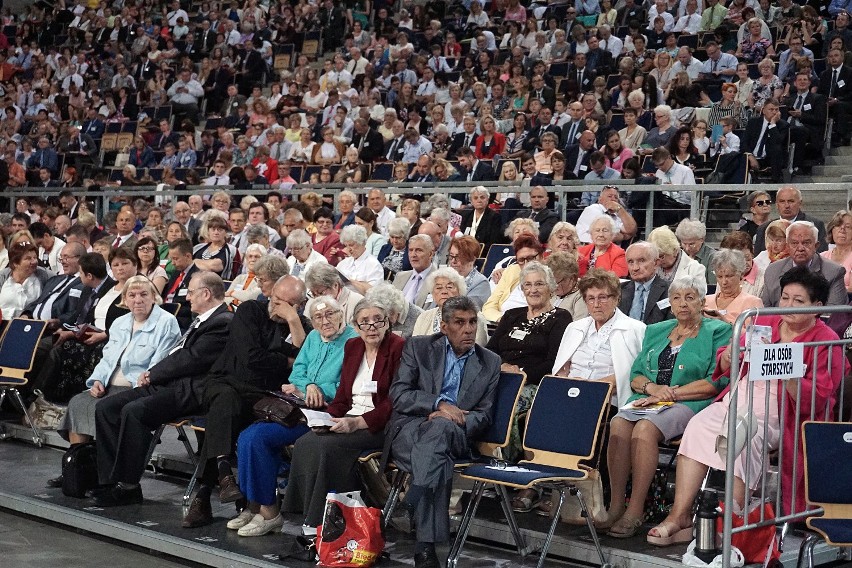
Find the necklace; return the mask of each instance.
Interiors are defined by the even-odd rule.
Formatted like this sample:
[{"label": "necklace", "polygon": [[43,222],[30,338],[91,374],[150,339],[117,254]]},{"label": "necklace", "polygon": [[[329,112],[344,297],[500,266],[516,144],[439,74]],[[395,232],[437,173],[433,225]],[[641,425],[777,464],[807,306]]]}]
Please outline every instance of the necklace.
[{"label": "necklace", "polygon": [[699,327],[700,323],[699,322],[685,332],[681,333],[676,330],[679,325],[674,328],[672,332],[675,337],[671,340],[674,342],[679,342],[685,338],[689,336]]}]

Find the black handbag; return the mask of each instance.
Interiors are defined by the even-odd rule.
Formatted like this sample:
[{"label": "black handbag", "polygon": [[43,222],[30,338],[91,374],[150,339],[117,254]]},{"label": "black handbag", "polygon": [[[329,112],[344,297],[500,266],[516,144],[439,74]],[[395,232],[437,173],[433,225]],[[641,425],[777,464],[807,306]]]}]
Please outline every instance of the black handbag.
[{"label": "black handbag", "polygon": [[98,487],[97,452],[94,441],[71,446],[65,453],[62,460],[62,469],[63,483],[62,488],[63,494],[70,497],[81,498],[85,497],[87,492]]},{"label": "black handbag", "polygon": [[299,423],[304,420],[304,416],[301,412],[300,409],[306,406],[304,400],[298,397],[278,392],[268,391],[266,396],[257,401],[253,406],[253,412],[256,418],[261,421],[273,422],[289,428],[295,426]]}]

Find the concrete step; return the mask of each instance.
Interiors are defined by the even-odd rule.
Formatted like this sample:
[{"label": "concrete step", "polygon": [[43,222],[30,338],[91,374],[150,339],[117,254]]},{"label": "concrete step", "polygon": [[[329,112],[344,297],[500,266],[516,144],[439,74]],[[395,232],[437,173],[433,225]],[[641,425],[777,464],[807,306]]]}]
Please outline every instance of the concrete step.
[{"label": "concrete step", "polygon": [[845,166],[850,169],[850,172],[852,172],[852,153],[846,155],[841,154],[828,156],[825,160],[825,165]]},{"label": "concrete step", "polygon": [[850,164],[845,165],[830,165],[814,166],[812,169],[812,175],[817,178],[822,178],[827,177],[834,178],[838,178],[843,175],[850,173]]}]

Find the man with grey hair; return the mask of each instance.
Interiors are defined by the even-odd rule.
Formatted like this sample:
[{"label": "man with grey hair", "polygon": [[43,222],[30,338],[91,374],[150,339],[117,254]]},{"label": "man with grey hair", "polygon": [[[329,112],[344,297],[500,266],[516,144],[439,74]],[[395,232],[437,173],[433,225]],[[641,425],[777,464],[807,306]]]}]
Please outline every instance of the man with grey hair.
[{"label": "man with grey hair", "polygon": [[656,276],[660,261],[660,252],[655,244],[645,241],[640,241],[630,245],[627,249],[625,254],[630,280],[623,283],[619,308],[622,312],[632,318],[650,325],[670,318],[671,311],[668,299],[668,285],[663,279]]},{"label": "man with grey hair", "polygon": [[381,189],[373,188],[367,194],[367,206],[377,215],[376,223],[379,230],[383,235],[387,237],[388,224],[390,220],[396,217],[395,213],[391,209],[387,207],[387,201],[385,193]]},{"label": "man with grey hair", "polygon": [[[780,218],[791,222],[798,221],[808,221],[813,223],[818,230],[817,252],[823,252],[829,249],[826,237],[826,230],[823,221],[809,215],[802,210],[803,198],[800,190],[792,186],[787,186],[779,189],[776,195],[776,205]],[[757,255],[765,250],[765,230],[774,219],[770,219],[758,227],[754,244],[754,254]]]},{"label": "man with grey hair", "polygon": [[675,233],[679,241],[684,252],[691,258],[697,261],[705,267],[706,277],[706,281],[708,285],[716,285],[716,280],[715,273],[711,270],[710,265],[713,255],[716,251],[707,245],[705,241],[706,237],[706,227],[704,223],[696,219],[683,219],[676,228]]},{"label": "man with grey hair", "polygon": [[[305,275],[305,284],[312,299],[321,296],[329,296],[335,299],[343,308],[346,322],[350,322],[354,314],[354,309],[357,304],[364,296],[357,292],[343,286],[339,271],[326,262],[316,262]],[[306,312],[310,313],[311,299],[306,306]]]},{"label": "man with grey hair", "polygon": [[811,221],[795,221],[786,229],[787,245],[790,252],[788,257],[770,264],[764,275],[764,288],[760,295],[765,307],[777,307],[781,296],[780,280],[782,275],[795,266],[807,267],[810,271],[821,274],[829,284],[829,298],[828,305],[847,305],[848,297],[844,281],[846,271],[844,267],[833,262],[817,254],[817,246],[819,235],[817,227]]},{"label": "man with grey hair", "polygon": [[321,254],[314,250],[310,236],[307,232],[302,229],[298,229],[290,232],[286,240],[287,246],[291,253],[291,256],[287,258],[290,274],[304,280],[309,269],[317,263],[327,263],[327,259]]},{"label": "man with grey hair", "polygon": [[280,278],[289,274],[289,269],[286,260],[278,256],[264,255],[255,262],[254,270],[255,278],[261,291],[262,296],[268,298],[268,294],[271,293],[272,287]]},{"label": "man with grey hair", "polygon": [[436,222],[432,220],[432,214],[430,214],[429,220],[423,222],[418,230],[418,234],[428,236],[431,240],[435,249],[434,264],[438,266],[446,265],[448,258],[451,240],[446,233],[446,229],[442,230],[440,225]]},{"label": "man with grey hair", "polygon": [[269,129],[266,142],[270,152],[270,157],[280,163],[287,160],[291,148],[291,144],[285,137],[286,132],[284,127],[277,125]]},{"label": "man with grey hair", "polygon": [[426,303],[431,302],[431,296],[424,285],[427,277],[434,268],[433,260],[435,255],[435,249],[432,239],[426,235],[419,234],[410,238],[408,245],[409,261],[413,270],[397,272],[392,284],[398,289],[402,291],[407,301],[422,309]]}]

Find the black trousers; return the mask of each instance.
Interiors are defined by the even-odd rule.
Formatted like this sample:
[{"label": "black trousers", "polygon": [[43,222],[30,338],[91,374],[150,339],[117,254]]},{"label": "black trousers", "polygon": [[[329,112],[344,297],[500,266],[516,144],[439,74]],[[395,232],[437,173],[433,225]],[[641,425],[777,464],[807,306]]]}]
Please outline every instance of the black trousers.
[{"label": "black trousers", "polygon": [[113,396],[102,399],[96,406],[96,428],[98,473],[100,483],[105,484],[120,482],[138,483],[145,470],[144,460],[153,438],[153,433],[160,425],[201,411],[201,405],[189,390],[187,382],[181,381],[167,385],[149,385],[128,390]]}]

